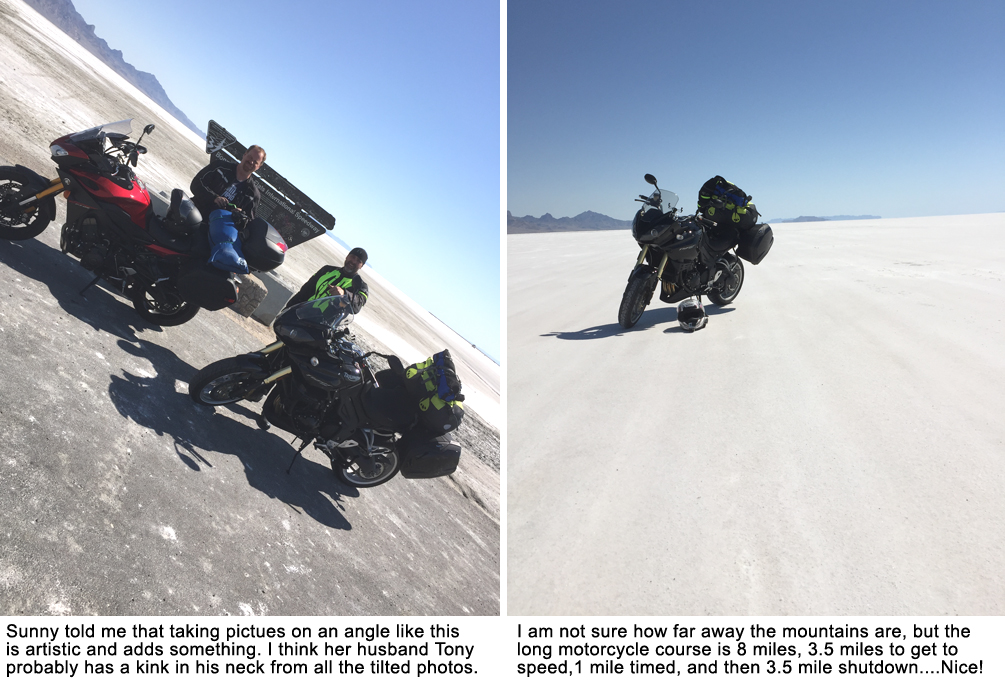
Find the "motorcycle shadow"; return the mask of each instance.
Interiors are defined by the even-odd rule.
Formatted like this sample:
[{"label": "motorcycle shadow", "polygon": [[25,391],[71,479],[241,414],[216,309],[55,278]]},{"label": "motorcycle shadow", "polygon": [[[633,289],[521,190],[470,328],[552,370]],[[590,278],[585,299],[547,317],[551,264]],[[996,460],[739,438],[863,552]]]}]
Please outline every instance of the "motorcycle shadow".
[{"label": "motorcycle shadow", "polygon": [[[299,457],[288,476],[286,470],[297,449],[280,437],[234,418],[228,412],[195,405],[185,391],[176,390],[176,380],[190,380],[196,370],[170,350],[148,341],[127,342],[119,340],[119,346],[126,352],[149,361],[156,372],[155,378],[146,377],[123,370],[121,377],[112,376],[108,391],[110,398],[122,416],[173,440],[176,455],[186,466],[195,471],[214,467],[208,453],[233,455],[241,461],[249,485],[334,529],[351,530],[351,525],[341,511],[345,509],[344,498],[359,496],[359,490],[338,483],[329,468]],[[235,406],[227,409],[252,421],[258,414],[246,408]]]},{"label": "motorcycle shadow", "polygon": [[616,322],[609,324],[593,326],[574,332],[553,332],[540,335],[544,337],[554,337],[565,340],[576,340],[580,341],[600,339],[623,335],[633,332],[648,330],[671,321],[676,323],[676,308],[662,308],[647,309],[641,316],[638,322],[630,329],[626,329]]},{"label": "motorcycle shadow", "polygon": [[93,328],[132,341],[137,341],[135,333],[146,330],[161,331],[159,326],[151,324],[140,318],[131,305],[122,302],[103,284],[99,283],[89,288],[83,296],[78,293],[95,277],[72,258],[36,239],[22,242],[0,240],[0,261],[29,279],[46,286],[59,305],[64,311]]},{"label": "motorcycle shadow", "polygon": [[[663,333],[688,333],[681,329],[677,323],[677,311],[675,306],[647,309],[633,328],[625,329],[619,323],[615,323],[590,327],[574,332],[553,332],[539,335],[543,337],[554,337],[565,340],[589,340],[600,339],[622,335],[632,332],[649,330],[661,325],[672,323]],[[704,309],[709,318],[736,310],[731,306],[719,306],[712,304],[707,304]]]}]

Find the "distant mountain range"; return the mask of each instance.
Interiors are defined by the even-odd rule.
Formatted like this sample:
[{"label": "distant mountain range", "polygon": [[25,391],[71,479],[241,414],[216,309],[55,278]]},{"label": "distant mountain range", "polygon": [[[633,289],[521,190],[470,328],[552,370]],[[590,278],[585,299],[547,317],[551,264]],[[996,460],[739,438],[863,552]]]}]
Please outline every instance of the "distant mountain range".
[{"label": "distant mountain range", "polygon": [[94,25],[88,25],[76,9],[70,0],[25,0],[26,3],[149,97],[193,131],[205,138],[206,134],[202,131],[179,109],[173,104],[154,74],[140,71],[123,60],[122,51],[111,49],[105,41],[96,35]]},{"label": "distant mountain range", "polygon": [[[532,216],[515,217],[507,211],[507,234],[552,232],[630,229],[632,222],[627,220],[618,220],[602,214],[587,211],[573,217],[554,218],[550,213],[537,218]],[[794,218],[766,220],[770,223],[785,223],[877,219],[881,216],[863,215],[856,216],[840,215],[838,216],[802,216]]]},{"label": "distant mountain range", "polygon": [[614,230],[631,229],[631,221],[614,219],[608,216],[590,211],[586,211],[574,217],[563,217],[557,219],[547,213],[539,218],[531,216],[515,217],[507,211],[507,234],[573,231]]},{"label": "distant mountain range", "polygon": [[858,216],[842,215],[837,216],[825,216],[821,217],[815,216],[801,216],[796,218],[780,219],[776,219],[768,220],[768,223],[785,223],[808,222],[850,220],[877,219],[881,219],[881,216],[863,215]]}]

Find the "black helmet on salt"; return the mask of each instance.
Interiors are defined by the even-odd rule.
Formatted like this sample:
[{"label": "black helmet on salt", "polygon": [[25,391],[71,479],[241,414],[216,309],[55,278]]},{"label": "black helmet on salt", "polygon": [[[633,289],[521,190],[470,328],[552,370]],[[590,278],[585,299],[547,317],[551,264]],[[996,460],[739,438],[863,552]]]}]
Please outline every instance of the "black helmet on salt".
[{"label": "black helmet on salt", "polygon": [[681,328],[685,331],[693,332],[703,328],[706,324],[708,319],[700,300],[693,298],[688,298],[679,304],[677,310],[677,318]]}]

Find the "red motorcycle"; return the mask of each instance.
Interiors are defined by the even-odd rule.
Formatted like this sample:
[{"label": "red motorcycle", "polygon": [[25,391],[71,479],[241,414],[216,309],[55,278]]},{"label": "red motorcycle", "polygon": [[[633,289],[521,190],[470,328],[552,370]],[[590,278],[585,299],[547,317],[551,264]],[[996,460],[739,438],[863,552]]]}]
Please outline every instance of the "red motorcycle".
[{"label": "red motorcycle", "polygon": [[[131,300],[140,317],[162,327],[182,324],[193,318],[201,307],[215,311],[237,301],[238,277],[208,264],[211,249],[203,216],[178,188],[173,191],[170,207],[164,218],[154,213],[147,188],[131,169],[148,149],[139,142],[156,127],[147,124],[137,142],[129,141],[132,120],[124,120],[60,137],[50,145],[51,156],[57,167],[58,177],[49,180],[25,166],[0,167],[0,238],[19,242],[39,235],[56,216],[55,195],[61,192],[67,202],[67,217],[60,236],[60,249],[79,258],[82,265],[97,276],[81,293],[101,279]],[[261,271],[273,270],[283,262],[287,248],[283,237],[267,222],[259,218],[250,221],[242,231],[242,247],[249,267]]]}]

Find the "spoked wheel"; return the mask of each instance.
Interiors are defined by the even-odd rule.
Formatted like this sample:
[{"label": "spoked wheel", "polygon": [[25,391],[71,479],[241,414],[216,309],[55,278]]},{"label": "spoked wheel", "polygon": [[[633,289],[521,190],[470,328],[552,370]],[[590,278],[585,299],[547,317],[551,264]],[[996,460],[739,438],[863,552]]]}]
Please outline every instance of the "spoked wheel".
[{"label": "spoked wheel", "polygon": [[29,206],[19,206],[20,202],[30,190],[30,181],[24,173],[12,167],[0,167],[0,238],[15,241],[27,240],[42,233],[55,215],[55,205],[52,198],[46,198]]},{"label": "spoked wheel", "polygon": [[192,400],[199,404],[211,406],[231,404],[242,400],[261,384],[255,373],[260,373],[259,369],[234,359],[228,359],[215,362],[197,372],[189,383],[189,393]]},{"label": "spoked wheel", "polygon": [[183,324],[195,317],[201,307],[197,305],[184,301],[175,289],[154,284],[137,287],[133,300],[134,308],[143,319],[154,324],[162,326],[174,326]]},{"label": "spoked wheel", "polygon": [[367,488],[377,486],[390,480],[397,474],[400,468],[400,461],[396,451],[392,450],[385,455],[372,457],[373,467],[369,466],[370,461],[364,461],[354,462],[347,468],[343,467],[340,460],[332,457],[332,466],[335,473],[342,482],[358,488]]},{"label": "spoked wheel", "polygon": [[728,273],[724,277],[723,285],[719,290],[709,292],[708,295],[710,301],[717,305],[722,306],[729,304],[736,298],[742,286],[744,278],[744,270],[742,262],[739,258],[733,258],[729,267]]},{"label": "spoked wheel", "polygon": [[619,311],[618,318],[619,324],[626,329],[632,327],[637,323],[645,309],[651,300],[655,288],[656,274],[643,272],[638,274],[630,280],[625,290]]}]

